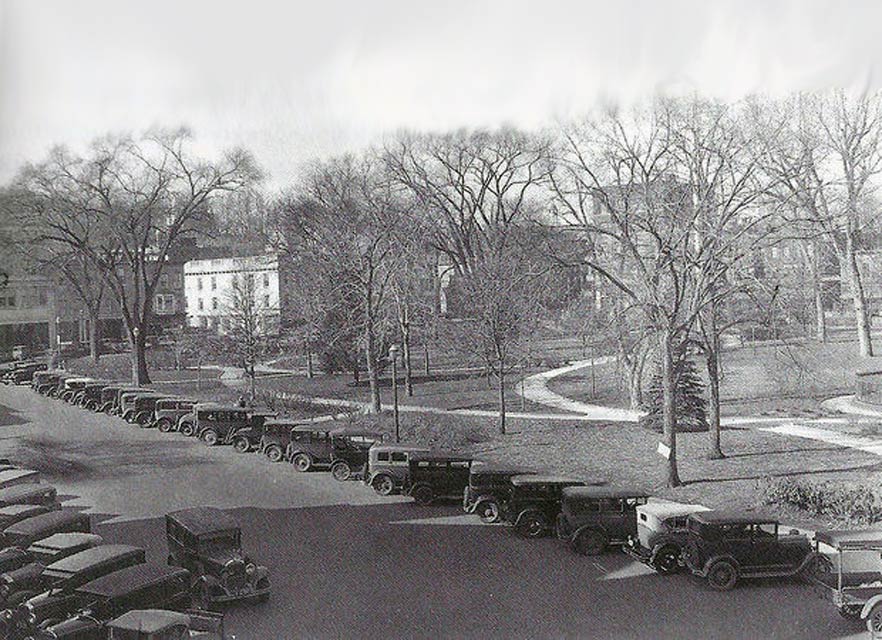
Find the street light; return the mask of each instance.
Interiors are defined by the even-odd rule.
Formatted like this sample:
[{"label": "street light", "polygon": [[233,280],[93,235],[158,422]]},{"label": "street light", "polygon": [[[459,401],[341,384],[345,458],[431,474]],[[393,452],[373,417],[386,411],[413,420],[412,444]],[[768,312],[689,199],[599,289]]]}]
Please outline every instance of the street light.
[{"label": "street light", "polygon": [[60,316],[56,316],[55,320],[56,340],[56,366],[61,369],[61,335],[60,330],[61,320]]},{"label": "street light", "polygon": [[399,350],[398,345],[394,344],[389,347],[389,360],[391,361],[392,371],[393,403],[393,410],[395,433],[395,439],[396,443],[400,442],[400,432],[399,411],[398,400],[397,377],[397,358]]}]

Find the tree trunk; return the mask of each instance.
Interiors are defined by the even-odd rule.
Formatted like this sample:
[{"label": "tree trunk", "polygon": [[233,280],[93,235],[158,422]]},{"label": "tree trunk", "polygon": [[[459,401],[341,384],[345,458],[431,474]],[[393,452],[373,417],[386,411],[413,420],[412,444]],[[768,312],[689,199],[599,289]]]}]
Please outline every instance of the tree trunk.
[{"label": "tree trunk", "polygon": [[681,484],[678,472],[676,456],[676,418],[675,395],[675,374],[672,349],[671,336],[669,330],[664,330],[660,343],[661,355],[661,369],[663,400],[663,440],[669,451],[667,458],[667,487],[677,487]]},{"label": "tree trunk", "polygon": [[306,354],[306,376],[310,379],[314,377],[312,357],[311,349],[307,345]]},{"label": "tree trunk", "polygon": [[499,404],[499,426],[500,434],[505,435],[506,433],[506,406],[505,383],[505,378],[504,369],[501,365],[498,374],[498,392],[499,396],[498,400]]},{"label": "tree trunk", "polygon": [[425,375],[429,377],[430,371],[429,349],[428,344],[424,344],[424,363]]},{"label": "tree trunk", "polygon": [[252,363],[249,368],[249,375],[250,389],[249,387],[250,395],[250,404],[253,405],[256,396],[255,389],[255,384],[256,374],[255,365]]},{"label": "tree trunk", "polygon": [[812,285],[813,300],[815,316],[816,336],[817,341],[821,343],[826,343],[827,339],[827,334],[823,298],[820,268],[819,247],[817,242],[813,242],[810,248],[810,266]]},{"label": "tree trunk", "polygon": [[89,336],[90,356],[93,362],[97,364],[100,360],[99,337],[98,313],[93,314],[90,314],[89,323]]},{"label": "tree trunk", "polygon": [[857,262],[852,231],[847,230],[845,234],[846,245],[845,250],[845,269],[854,308],[861,356],[873,356],[873,350],[870,329],[870,323],[865,294],[862,284]]},{"label": "tree trunk", "polygon": [[132,354],[131,358],[132,364],[132,381],[135,386],[142,386],[151,382],[148,371],[146,361],[146,331],[139,329],[137,336],[130,334],[130,340],[132,347]]},{"label": "tree trunk", "polygon": [[406,393],[408,397],[412,397],[414,393],[412,376],[411,357],[410,332],[409,316],[406,306],[403,311],[404,315],[402,326],[402,330],[403,356]]},{"label": "tree trunk", "polygon": [[367,339],[365,349],[366,362],[370,389],[370,402],[369,409],[371,413],[379,413],[381,410],[381,406],[376,356],[375,338],[372,332],[368,331]]},{"label": "tree trunk", "polygon": [[716,321],[717,308],[715,302],[711,301],[707,308],[701,316],[700,320],[705,337],[705,350],[706,366],[708,377],[708,414],[709,448],[708,455],[710,459],[722,459],[724,455],[721,450],[720,399],[720,367],[721,343]]}]

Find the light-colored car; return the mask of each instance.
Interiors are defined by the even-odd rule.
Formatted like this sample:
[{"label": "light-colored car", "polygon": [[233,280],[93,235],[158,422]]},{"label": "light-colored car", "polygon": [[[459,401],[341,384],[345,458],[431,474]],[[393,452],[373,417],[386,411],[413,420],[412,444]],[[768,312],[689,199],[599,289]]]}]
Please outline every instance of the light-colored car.
[{"label": "light-colored car", "polygon": [[682,569],[682,550],[688,538],[686,524],[687,517],[691,514],[710,510],[699,504],[689,504],[665,501],[653,501],[637,507],[637,536],[630,538],[627,545],[623,548],[626,553],[641,562],[651,567],[661,574],[670,574]]}]

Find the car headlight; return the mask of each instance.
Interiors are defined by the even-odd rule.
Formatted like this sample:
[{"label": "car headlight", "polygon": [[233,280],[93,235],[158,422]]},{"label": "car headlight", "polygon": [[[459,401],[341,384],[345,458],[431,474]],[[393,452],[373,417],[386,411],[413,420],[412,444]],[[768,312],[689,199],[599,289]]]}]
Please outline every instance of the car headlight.
[{"label": "car headlight", "polygon": [[248,576],[253,576],[256,571],[256,567],[253,563],[249,563],[246,567],[245,571]]}]

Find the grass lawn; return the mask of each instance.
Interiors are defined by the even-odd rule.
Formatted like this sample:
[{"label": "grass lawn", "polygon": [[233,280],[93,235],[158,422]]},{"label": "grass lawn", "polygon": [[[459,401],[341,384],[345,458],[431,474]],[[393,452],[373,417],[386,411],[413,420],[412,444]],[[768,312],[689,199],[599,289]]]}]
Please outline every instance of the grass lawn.
[{"label": "grass lawn", "polygon": [[[429,376],[418,375],[414,376],[414,396],[408,397],[405,392],[403,378],[399,378],[399,401],[402,405],[427,406],[445,409],[468,409],[497,410],[498,393],[495,380],[488,386],[486,378],[467,373],[442,373]],[[362,402],[369,402],[369,389],[364,379],[359,387],[352,385],[352,377],[348,375],[318,375],[310,380],[304,376],[287,375],[283,376],[267,376],[257,379],[257,386],[261,389],[269,389],[316,397],[337,398]],[[514,392],[520,373],[512,378],[507,393],[507,407],[509,411],[520,411],[554,413],[565,412],[530,402],[525,402]],[[381,399],[383,403],[392,403],[391,379],[385,376],[381,381]],[[526,373],[535,373],[538,369]]]},{"label": "grass lawn", "polygon": [[[857,356],[857,342],[844,340],[821,344],[810,342],[789,345],[775,344],[764,344],[729,350],[723,356],[724,375],[720,385],[723,415],[757,414],[818,415],[818,401],[832,396],[853,393],[856,387],[855,371],[869,362]],[[591,394],[590,370],[585,368],[549,381],[549,388],[558,394],[578,400],[621,407],[627,406],[627,392],[620,381],[615,363],[597,369],[597,394]]]},{"label": "grass lawn", "polygon": [[[108,354],[102,355],[98,363],[94,363],[89,356],[69,360],[64,364],[68,370],[87,376],[99,379],[116,380],[126,381],[131,379],[132,373],[130,356],[127,352],[119,354]],[[149,373],[152,381],[172,381],[196,379],[200,377],[204,380],[216,379],[220,377],[221,370],[204,368],[200,372],[195,369],[173,370],[165,370],[150,368]]]}]

